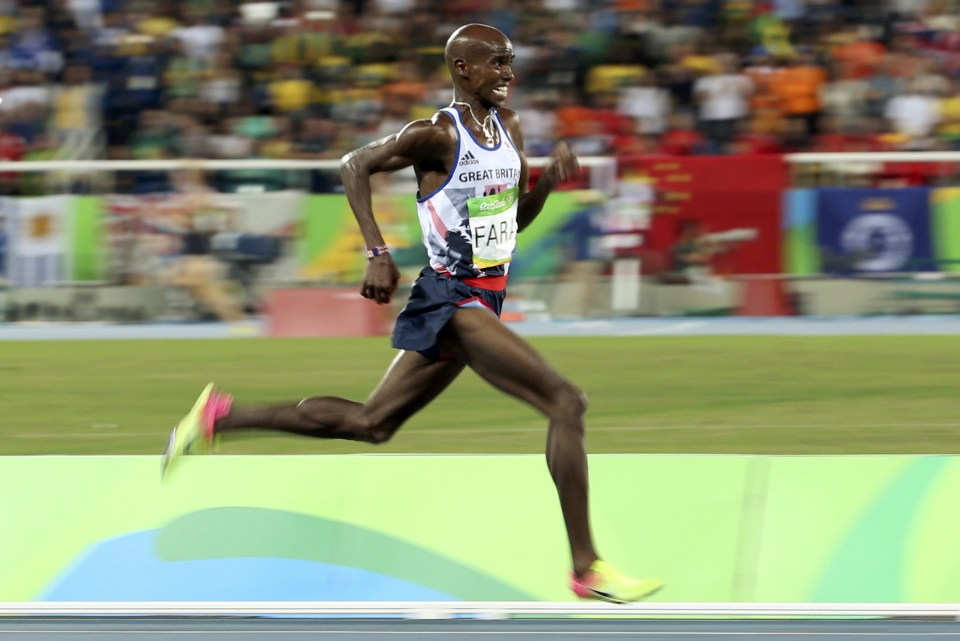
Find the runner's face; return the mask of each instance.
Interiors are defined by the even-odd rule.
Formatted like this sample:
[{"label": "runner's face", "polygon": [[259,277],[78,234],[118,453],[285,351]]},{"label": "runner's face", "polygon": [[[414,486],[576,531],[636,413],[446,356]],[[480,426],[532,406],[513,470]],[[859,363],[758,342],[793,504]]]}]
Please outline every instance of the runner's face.
[{"label": "runner's face", "polygon": [[479,100],[489,106],[501,107],[505,104],[508,97],[508,88],[510,83],[514,78],[512,67],[514,59],[513,45],[506,39],[491,43],[484,52],[480,53],[474,63],[475,94]]}]

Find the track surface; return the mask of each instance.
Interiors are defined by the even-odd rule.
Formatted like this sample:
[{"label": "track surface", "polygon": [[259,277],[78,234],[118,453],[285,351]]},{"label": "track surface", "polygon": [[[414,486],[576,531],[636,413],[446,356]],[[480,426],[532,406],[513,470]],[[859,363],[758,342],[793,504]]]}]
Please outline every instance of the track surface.
[{"label": "track surface", "polygon": [[568,639],[582,641],[609,641],[613,639],[662,639],[672,641],[704,641],[721,639],[839,641],[851,639],[876,639],[896,641],[918,641],[926,639],[960,639],[960,622],[949,621],[853,620],[796,620],[784,621],[624,620],[549,619],[489,621],[470,619],[432,621],[368,619],[294,618],[137,618],[70,617],[66,618],[16,618],[0,620],[0,641],[144,641],[170,638],[179,641],[225,641],[239,639],[255,639],[259,641],[383,641],[387,639],[422,639],[430,641],[453,641],[460,639],[511,641],[541,641],[545,639]]}]

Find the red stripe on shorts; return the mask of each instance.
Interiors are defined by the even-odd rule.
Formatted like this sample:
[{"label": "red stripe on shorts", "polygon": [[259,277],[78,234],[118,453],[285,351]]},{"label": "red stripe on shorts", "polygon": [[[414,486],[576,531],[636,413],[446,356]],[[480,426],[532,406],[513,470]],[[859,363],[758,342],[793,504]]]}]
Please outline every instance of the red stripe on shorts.
[{"label": "red stripe on shorts", "polygon": [[490,291],[501,291],[506,290],[508,275],[502,275],[500,276],[493,276],[477,278],[464,278],[463,282],[472,287]]},{"label": "red stripe on shorts", "polygon": [[455,304],[458,306],[463,306],[473,302],[478,302],[480,303],[492,311],[494,311],[490,304],[489,305],[486,301],[479,297],[474,296],[470,298],[459,301]]}]

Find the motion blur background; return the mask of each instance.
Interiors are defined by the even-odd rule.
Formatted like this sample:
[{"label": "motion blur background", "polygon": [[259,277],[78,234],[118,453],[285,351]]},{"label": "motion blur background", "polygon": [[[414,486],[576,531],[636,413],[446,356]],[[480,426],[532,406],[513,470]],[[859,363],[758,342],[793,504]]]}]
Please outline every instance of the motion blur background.
[{"label": "motion blur background", "polygon": [[[473,21],[493,24],[512,38],[518,55],[509,106],[520,113],[533,169],[559,139],[566,139],[584,160],[585,173],[553,198],[537,226],[523,235],[512,275],[512,300],[506,319],[700,315],[828,315],[956,312],[960,291],[950,274],[960,268],[960,199],[954,189],[959,168],[951,153],[960,141],[960,20],[954,0],[692,0],[471,2],[295,0],[288,2],[89,0],[1,1],[0,10],[0,159],[0,228],[1,318],[11,321],[270,319],[274,335],[381,333],[392,315],[360,306],[358,324],[307,327],[295,319],[296,309],[323,309],[328,299],[355,290],[364,266],[363,247],[338,182],[338,158],[450,103],[452,88],[441,58],[443,43],[456,26]],[[378,214],[400,267],[411,277],[425,261],[412,204],[413,172],[401,172],[377,181]]]},{"label": "motion blur background", "polygon": [[[566,541],[543,456],[544,418],[467,373],[377,453],[480,454],[484,456],[322,457],[294,455],[371,453],[367,444],[250,433],[222,444],[225,456],[195,457],[161,486],[158,456],[169,429],[208,380],[253,406],[323,394],[363,399],[393,356],[385,337],[396,311],[359,298],[365,248],[339,182],[339,157],[449,104],[453,96],[441,49],[455,27],[473,21],[493,24],[512,38],[517,55],[508,107],[520,112],[534,181],[557,140],[566,139],[580,155],[585,173],[553,193],[537,223],[520,235],[504,317],[515,328],[547,327],[561,336],[531,336],[531,342],[590,396],[591,507],[603,550],[629,573],[663,575],[665,601],[960,602],[956,537],[960,468],[957,453],[956,393],[960,299],[960,12],[955,0],[449,0],[239,2],[232,0],[0,0],[0,515],[0,601],[569,600]],[[376,178],[374,210],[407,286],[425,263],[410,170]],[[742,336],[686,336],[732,327]]]}]

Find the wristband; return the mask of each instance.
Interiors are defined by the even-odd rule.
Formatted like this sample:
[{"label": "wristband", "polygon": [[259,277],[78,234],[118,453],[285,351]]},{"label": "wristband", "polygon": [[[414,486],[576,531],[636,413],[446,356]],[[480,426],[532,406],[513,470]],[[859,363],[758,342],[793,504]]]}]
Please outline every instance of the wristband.
[{"label": "wristband", "polygon": [[387,245],[381,245],[367,250],[366,254],[368,259],[371,259],[378,256],[391,253]]}]

